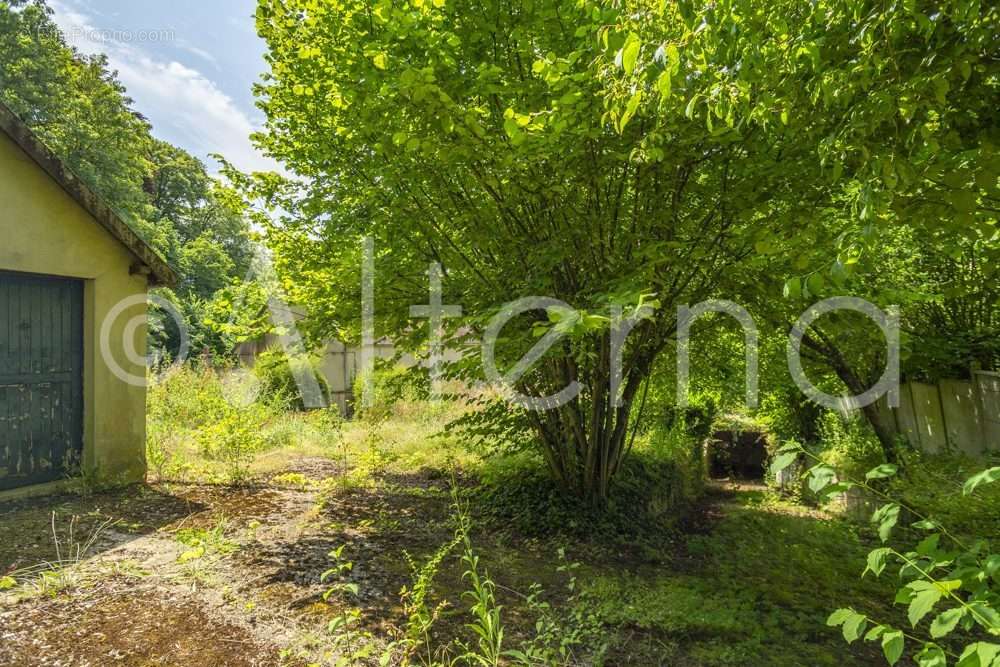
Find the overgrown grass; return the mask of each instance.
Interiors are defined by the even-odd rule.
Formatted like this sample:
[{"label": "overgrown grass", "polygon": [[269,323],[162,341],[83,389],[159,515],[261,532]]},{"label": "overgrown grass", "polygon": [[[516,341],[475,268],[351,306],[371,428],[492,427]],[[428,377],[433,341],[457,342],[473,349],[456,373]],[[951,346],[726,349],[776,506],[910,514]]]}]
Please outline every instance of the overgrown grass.
[{"label": "overgrown grass", "polygon": [[[401,552],[378,563],[407,562],[414,578],[401,597],[390,604],[405,616],[386,625],[372,624],[369,610],[362,614],[351,577],[330,583],[339,601],[330,618],[338,646],[357,664],[375,664],[388,652],[391,661],[404,656],[415,664],[491,664],[848,665],[879,664],[869,645],[846,645],[824,624],[831,610],[852,603],[896,620],[903,610],[892,605],[891,582],[860,577],[873,539],[870,529],[757,488],[703,495],[700,438],[680,419],[650,425],[640,435],[605,507],[594,507],[568,495],[551,481],[539,456],[529,452],[483,457],[464,448],[460,433],[441,428],[467,408],[448,401],[430,403],[417,392],[400,392],[383,382],[377,402],[347,422],[331,411],[298,411],[254,394],[247,376],[184,367],[159,379],[151,394],[151,458],[159,456],[161,475],[199,481],[265,481],[271,486],[317,492],[317,517],[332,507],[354,507],[356,522],[338,538],[348,540],[360,530],[366,537],[354,548],[373,542]],[[914,459],[898,483],[913,506],[934,508],[935,516],[968,535],[996,529],[1000,503],[993,489],[971,500],[961,495],[960,483],[971,469],[961,461]],[[392,507],[413,507],[433,496],[440,505],[449,475],[457,475],[455,537],[431,548],[418,537],[429,522],[448,522],[447,514],[392,515]],[[826,456],[846,469],[863,465],[873,452],[865,434],[842,422],[824,423]],[[224,553],[224,532],[192,535],[189,550]],[[298,462],[313,458],[333,463],[319,480]],[[382,623],[395,612],[387,608],[377,611]],[[231,446],[232,437],[242,437],[249,446]]]},{"label": "overgrown grass", "polygon": [[479,457],[459,447],[457,435],[443,435],[441,427],[464,409],[458,403],[397,400],[365,412],[349,422],[342,419],[335,407],[308,411],[294,410],[283,394],[265,391],[253,373],[239,369],[223,370],[188,365],[172,368],[154,379],[148,396],[147,454],[152,480],[166,480],[241,484],[283,473],[294,458],[323,458],[342,463],[344,468],[362,467],[376,473],[399,472],[428,467],[446,469],[456,465],[473,466]]}]

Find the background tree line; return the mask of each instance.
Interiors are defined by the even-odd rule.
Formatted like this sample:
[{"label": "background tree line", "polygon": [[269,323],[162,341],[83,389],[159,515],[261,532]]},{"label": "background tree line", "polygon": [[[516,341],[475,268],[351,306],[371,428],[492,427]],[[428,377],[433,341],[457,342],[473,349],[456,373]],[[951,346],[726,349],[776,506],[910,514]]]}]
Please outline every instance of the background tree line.
[{"label": "background tree line", "polygon": [[[150,123],[137,109],[103,55],[89,56],[69,47],[51,17],[51,11],[42,0],[14,0],[0,3],[0,100],[19,116],[82,178],[98,193],[179,272],[180,282],[175,289],[160,288],[156,292],[176,305],[185,318],[195,353],[207,349],[217,355],[229,354],[231,342],[223,337],[218,326],[207,326],[205,321],[228,321],[227,306],[250,266],[253,250],[252,234],[240,195],[207,172],[205,165],[186,151],[154,137]],[[155,306],[151,330],[154,347],[177,351],[178,330]]]}]

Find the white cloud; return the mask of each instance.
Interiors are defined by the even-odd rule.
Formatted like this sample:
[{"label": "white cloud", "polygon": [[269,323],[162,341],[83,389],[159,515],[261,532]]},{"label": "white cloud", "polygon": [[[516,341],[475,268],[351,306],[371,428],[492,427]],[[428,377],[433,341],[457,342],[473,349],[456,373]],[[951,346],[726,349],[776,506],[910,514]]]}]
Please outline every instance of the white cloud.
[{"label": "white cloud", "polygon": [[138,44],[127,41],[130,35],[111,34],[95,28],[88,17],[56,0],[49,3],[54,12],[53,18],[71,44],[82,52],[91,54],[101,52],[107,55],[111,67],[117,71],[137,109],[153,122],[154,130],[169,127],[169,134],[177,138],[183,148],[206,160],[209,153],[219,153],[238,168],[245,171],[285,171],[276,161],[261,154],[251,143],[249,135],[259,127],[210,79],[200,72],[175,61],[158,60],[143,50]]},{"label": "white cloud", "polygon": [[195,46],[184,40],[179,40],[178,44],[182,49],[199,57],[210,63],[218,70],[220,67],[217,59],[210,53],[202,49]]}]

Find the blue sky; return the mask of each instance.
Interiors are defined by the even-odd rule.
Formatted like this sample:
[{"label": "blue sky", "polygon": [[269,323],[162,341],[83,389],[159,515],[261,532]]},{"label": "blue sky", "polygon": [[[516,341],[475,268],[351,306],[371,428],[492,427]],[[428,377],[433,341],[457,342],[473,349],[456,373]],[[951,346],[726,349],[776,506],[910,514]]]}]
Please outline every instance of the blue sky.
[{"label": "blue sky", "polygon": [[181,147],[204,160],[211,171],[217,168],[208,153],[220,153],[244,171],[280,169],[277,164],[252,147],[248,134],[262,125],[264,115],[254,106],[251,87],[267,67],[263,59],[265,45],[255,32],[253,14],[256,4],[250,0],[49,0],[56,21],[69,43],[86,53],[104,52],[134,101],[134,107],[151,121],[155,135]]}]

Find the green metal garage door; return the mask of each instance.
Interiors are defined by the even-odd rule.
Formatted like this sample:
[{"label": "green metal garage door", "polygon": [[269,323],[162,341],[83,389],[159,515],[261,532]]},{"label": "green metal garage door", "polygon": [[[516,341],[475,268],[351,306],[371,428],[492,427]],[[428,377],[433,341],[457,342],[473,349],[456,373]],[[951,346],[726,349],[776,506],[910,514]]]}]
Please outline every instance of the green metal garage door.
[{"label": "green metal garage door", "polygon": [[82,450],[82,310],[83,288],[82,281],[44,276],[0,272],[0,491],[64,478],[79,463]]}]

